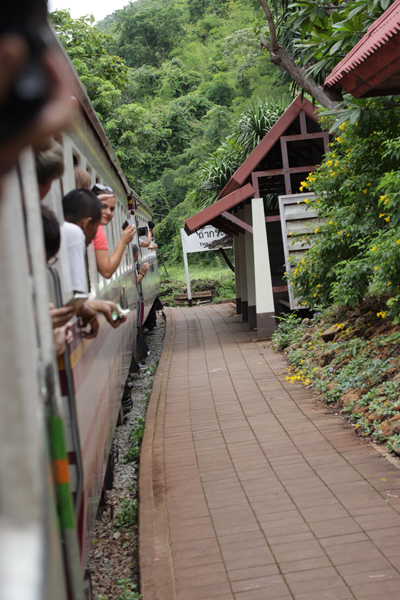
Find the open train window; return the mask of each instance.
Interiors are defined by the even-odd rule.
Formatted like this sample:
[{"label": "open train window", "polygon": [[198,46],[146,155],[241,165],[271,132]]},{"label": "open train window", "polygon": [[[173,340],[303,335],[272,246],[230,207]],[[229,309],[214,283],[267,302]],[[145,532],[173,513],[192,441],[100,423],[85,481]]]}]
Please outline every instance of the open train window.
[{"label": "open train window", "polygon": [[73,158],[73,162],[74,166],[80,166],[81,164],[81,157],[79,153],[74,149],[72,150]]},{"label": "open train window", "polygon": [[86,170],[89,174],[91,178],[91,181],[93,181],[93,176],[92,169],[89,165],[88,167],[87,165]]},{"label": "open train window", "polygon": [[100,178],[97,174],[95,179],[96,183],[101,183],[101,182]]}]

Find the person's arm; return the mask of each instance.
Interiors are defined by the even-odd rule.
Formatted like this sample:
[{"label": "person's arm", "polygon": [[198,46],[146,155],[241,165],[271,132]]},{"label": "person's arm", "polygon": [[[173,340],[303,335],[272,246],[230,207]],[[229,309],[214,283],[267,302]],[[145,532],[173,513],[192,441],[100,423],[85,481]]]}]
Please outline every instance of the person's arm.
[{"label": "person's arm", "polygon": [[108,250],[103,249],[95,251],[96,257],[97,267],[100,274],[107,279],[109,280],[119,265],[126,247],[133,239],[136,232],[135,225],[130,225],[123,232],[115,250],[110,257]]},{"label": "person's arm", "polygon": [[146,275],[150,266],[149,263],[145,262],[141,267],[138,273],[137,280],[139,285],[143,280],[143,279]]},{"label": "person's arm", "polygon": [[141,241],[140,243],[140,247],[148,248],[150,245],[152,241],[152,233],[150,229],[149,230],[147,234],[147,238],[145,241]]}]

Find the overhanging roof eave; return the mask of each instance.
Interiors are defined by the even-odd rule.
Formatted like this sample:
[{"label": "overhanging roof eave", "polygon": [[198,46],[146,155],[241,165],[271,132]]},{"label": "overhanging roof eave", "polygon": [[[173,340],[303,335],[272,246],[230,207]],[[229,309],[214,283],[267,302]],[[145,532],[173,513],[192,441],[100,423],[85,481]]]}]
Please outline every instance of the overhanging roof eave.
[{"label": "overhanging roof eave", "polygon": [[195,215],[186,220],[184,227],[186,233],[190,235],[199,229],[205,226],[218,217],[220,217],[223,213],[232,209],[254,195],[254,187],[250,184],[246,184],[246,185],[238,189],[204,209]]}]

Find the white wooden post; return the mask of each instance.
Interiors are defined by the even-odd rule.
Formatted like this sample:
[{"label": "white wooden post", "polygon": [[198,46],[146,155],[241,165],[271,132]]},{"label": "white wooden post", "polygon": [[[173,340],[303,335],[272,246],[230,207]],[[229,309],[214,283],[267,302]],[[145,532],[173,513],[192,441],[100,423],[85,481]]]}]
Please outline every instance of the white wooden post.
[{"label": "white wooden post", "polygon": [[275,329],[275,314],[271,272],[270,266],[263,200],[262,198],[254,198],[251,202],[251,206],[253,221],[254,274],[255,280],[256,316],[258,338],[263,338],[270,337]]},{"label": "white wooden post", "polygon": [[184,231],[185,230],[181,229],[181,237],[183,253],[185,272],[187,286],[187,290],[189,307],[192,307],[192,298],[190,280],[188,265],[187,255],[186,248],[185,240]]}]

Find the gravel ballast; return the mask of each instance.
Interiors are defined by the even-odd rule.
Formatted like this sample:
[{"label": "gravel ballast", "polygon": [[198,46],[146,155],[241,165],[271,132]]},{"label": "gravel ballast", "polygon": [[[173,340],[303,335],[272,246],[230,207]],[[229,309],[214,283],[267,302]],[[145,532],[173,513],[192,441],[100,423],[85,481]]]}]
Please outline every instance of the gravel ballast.
[{"label": "gravel ballast", "polygon": [[163,316],[157,316],[157,326],[154,330],[143,333],[151,353],[145,361],[146,368],[141,369],[140,374],[130,375],[132,384],[131,397],[133,404],[132,410],[126,415],[124,424],[116,428],[113,442],[114,454],[117,458],[114,473],[114,482],[113,489],[107,492],[106,506],[100,507],[98,512],[88,567],[91,573],[94,599],[115,600],[121,596],[121,585],[130,587],[136,584],[136,591],[139,591],[138,550],[138,521],[128,527],[124,526],[117,527],[118,519],[127,504],[131,506],[137,497],[137,486],[139,466],[138,462],[125,463],[124,457],[131,445],[129,435],[139,417],[144,417],[146,413],[147,403],[151,390],[155,372],[161,353],[165,331],[165,322]]}]

